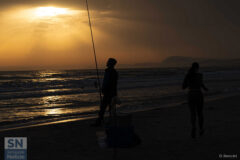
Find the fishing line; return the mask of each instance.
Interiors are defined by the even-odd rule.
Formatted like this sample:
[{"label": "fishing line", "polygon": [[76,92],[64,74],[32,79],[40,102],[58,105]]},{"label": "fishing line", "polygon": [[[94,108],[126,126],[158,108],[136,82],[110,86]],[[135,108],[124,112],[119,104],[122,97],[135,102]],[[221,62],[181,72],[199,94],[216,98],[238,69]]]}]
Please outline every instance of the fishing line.
[{"label": "fishing line", "polygon": [[99,93],[100,101],[101,103],[102,101],[101,85],[99,76],[99,72],[97,58],[95,46],[93,33],[92,29],[92,25],[91,20],[89,9],[88,0],[86,0],[86,4],[88,15],[89,25],[91,34],[92,44],[95,61],[95,64],[97,76],[97,81],[99,89]]}]

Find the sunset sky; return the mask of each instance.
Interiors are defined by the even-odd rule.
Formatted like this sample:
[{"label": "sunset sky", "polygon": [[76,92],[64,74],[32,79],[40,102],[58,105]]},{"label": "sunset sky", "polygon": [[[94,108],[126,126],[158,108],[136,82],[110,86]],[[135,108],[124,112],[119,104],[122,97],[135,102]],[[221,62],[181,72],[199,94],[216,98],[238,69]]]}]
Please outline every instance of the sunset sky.
[{"label": "sunset sky", "polygon": [[[94,36],[95,36],[96,49],[100,66],[103,66],[108,57],[115,57],[122,64],[151,63],[157,63],[169,56],[184,56],[214,58],[240,58],[239,52],[240,50],[240,23],[239,19],[240,13],[238,0],[89,0],[89,6],[91,10]],[[90,33],[88,23],[85,0],[0,0],[0,70],[37,69],[44,69],[51,68],[55,69],[90,68],[94,67],[94,63]]]}]

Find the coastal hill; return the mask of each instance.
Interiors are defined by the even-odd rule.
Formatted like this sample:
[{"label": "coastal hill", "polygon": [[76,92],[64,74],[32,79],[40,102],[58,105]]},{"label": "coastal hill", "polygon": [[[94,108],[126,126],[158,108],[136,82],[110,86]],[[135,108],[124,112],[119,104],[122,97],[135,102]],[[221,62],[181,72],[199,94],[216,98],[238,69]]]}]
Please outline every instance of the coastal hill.
[{"label": "coastal hill", "polygon": [[139,63],[135,65],[139,67],[145,67],[143,66],[150,67],[186,67],[190,66],[193,62],[197,62],[201,64],[201,66],[218,66],[235,67],[240,67],[240,59],[216,59],[198,58],[189,57],[177,56],[173,56],[167,58],[161,62],[157,63]]}]

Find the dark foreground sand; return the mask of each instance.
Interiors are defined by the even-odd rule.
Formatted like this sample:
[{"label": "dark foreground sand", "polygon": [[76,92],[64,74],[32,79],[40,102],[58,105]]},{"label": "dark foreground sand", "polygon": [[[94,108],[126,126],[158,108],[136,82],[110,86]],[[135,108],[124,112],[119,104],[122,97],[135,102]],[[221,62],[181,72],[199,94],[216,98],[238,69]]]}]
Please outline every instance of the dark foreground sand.
[{"label": "dark foreground sand", "polygon": [[[204,136],[196,139],[195,140],[190,138],[190,132],[189,113],[186,105],[179,106],[172,108],[168,108],[136,113],[133,116],[133,121],[136,131],[142,140],[142,144],[134,148],[117,150],[117,159],[124,160],[158,160],[215,160],[220,159],[219,154],[237,155],[239,157],[234,159],[240,159],[240,96],[236,96],[206,103],[205,108],[205,112],[206,132]],[[86,120],[84,121],[80,121],[29,128],[10,131],[0,132],[1,138],[1,146],[0,159],[3,159],[3,141],[5,136],[10,137],[19,136],[28,137],[28,159],[32,160],[110,160],[113,156],[113,149],[102,149],[97,145],[96,132],[100,128],[95,128],[88,126],[94,121],[90,120]],[[233,159],[231,158],[223,158],[226,159]]]}]

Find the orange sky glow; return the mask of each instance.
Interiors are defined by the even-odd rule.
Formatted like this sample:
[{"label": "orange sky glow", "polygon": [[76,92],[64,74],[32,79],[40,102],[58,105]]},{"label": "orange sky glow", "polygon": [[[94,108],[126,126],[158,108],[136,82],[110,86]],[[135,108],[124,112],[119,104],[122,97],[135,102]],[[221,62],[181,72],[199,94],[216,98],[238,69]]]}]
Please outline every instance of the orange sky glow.
[{"label": "orange sky glow", "polygon": [[[134,67],[135,64],[158,64],[167,57],[176,56],[198,57],[209,58],[239,58],[239,53],[240,49],[238,44],[240,35],[239,28],[239,10],[236,4],[238,2],[219,0],[218,2],[197,0],[172,1],[162,0],[164,1],[150,0],[147,2],[144,0],[89,0],[90,13],[92,18],[93,30],[98,61],[101,68],[105,67],[105,63],[109,57],[116,58],[119,62],[117,67]],[[94,68],[94,59],[85,1],[83,0],[51,0],[51,4],[48,0],[36,0],[32,1],[26,0],[0,0],[0,70],[12,70],[53,69],[71,69]]]},{"label": "orange sky glow", "polygon": [[[1,21],[0,30],[0,67],[14,69],[32,69],[59,68],[63,69],[86,68],[92,68],[94,65],[91,40],[86,10],[55,6],[21,7],[8,8],[1,11],[0,23]],[[131,57],[132,48],[128,48],[128,50],[121,46],[121,42],[118,42],[118,39],[113,37],[105,31],[97,27],[97,24],[106,24],[117,23],[121,24],[120,20],[109,18],[101,19],[97,12],[92,11],[93,19],[93,28],[95,39],[97,53],[100,66],[104,66],[105,62],[108,57],[114,57],[125,63],[133,63],[142,62],[142,59],[149,60],[155,59],[147,57],[148,51],[140,47],[133,50],[139,53],[138,57]],[[121,56],[123,52],[126,56],[126,52],[129,53],[129,57]]]}]

